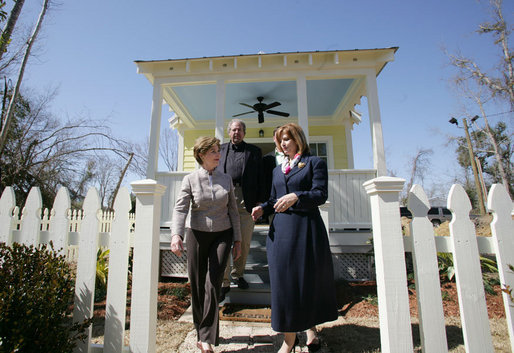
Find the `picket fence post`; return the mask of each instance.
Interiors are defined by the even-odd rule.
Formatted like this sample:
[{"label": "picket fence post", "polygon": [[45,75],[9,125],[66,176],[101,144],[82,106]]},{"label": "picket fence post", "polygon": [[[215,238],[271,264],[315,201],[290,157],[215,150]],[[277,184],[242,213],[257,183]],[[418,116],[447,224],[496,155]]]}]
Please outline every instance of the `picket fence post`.
[{"label": "picket fence post", "polygon": [[131,206],[130,194],[127,188],[121,187],[118,192],[114,204],[114,220],[112,221],[110,242],[109,245],[109,263],[116,265],[109,267],[106,309],[105,322],[106,322],[104,340],[104,353],[121,353],[123,349],[126,312],[128,261],[128,257],[130,248],[129,239],[130,226],[129,221],[129,213]]},{"label": "picket fence post", "polygon": [[476,353],[494,352],[490,330],[489,321],[481,272],[477,239],[474,226],[469,216],[472,206],[464,189],[461,185],[455,184],[450,189],[447,206],[452,213],[452,219],[449,225],[451,242],[453,249],[453,258],[461,318],[463,335],[467,353]]},{"label": "picket fence post", "polygon": [[25,205],[22,210],[21,236],[18,242],[28,246],[32,245],[35,246],[39,245],[41,221],[42,199],[39,187],[32,187],[26,200]]},{"label": "picket fence post", "polygon": [[133,193],[136,195],[136,217],[134,243],[133,272],[130,330],[130,353],[153,353],[156,349],[157,298],[159,267],[159,234],[161,210],[161,198],[166,188],[153,180],[147,179],[131,183]]},{"label": "picket fence post", "polygon": [[[84,216],[82,220],[79,241],[79,252],[77,266],[77,274],[76,279],[73,318],[74,322],[81,322],[92,317],[93,312],[96,274],[96,267],[101,208],[100,201],[97,190],[93,187],[89,189],[84,201],[83,206]],[[86,331],[87,337],[85,341],[79,341],[74,350],[75,353],[85,353],[89,352],[89,348],[92,330],[91,324]]]},{"label": "picket fence post", "polygon": [[409,192],[408,201],[408,208],[412,214],[412,221],[410,225],[410,232],[412,240],[412,253],[417,297],[421,344],[423,348],[423,353],[438,352],[448,352],[448,347],[445,326],[444,312],[442,302],[436,245],[434,237],[433,225],[427,217],[430,206],[428,198],[420,185],[414,185]]},{"label": "picket fence post", "polygon": [[9,246],[12,244],[12,238],[13,212],[15,208],[15,197],[14,190],[10,187],[6,187],[4,190],[0,199],[0,243],[4,243]]},{"label": "picket fence post", "polygon": [[68,245],[69,219],[68,215],[71,208],[71,202],[68,190],[66,187],[61,187],[56,195],[50,215],[49,228],[49,234],[50,232],[49,240],[54,244],[54,250],[63,255],[67,254]]},{"label": "picket fence post", "polygon": [[[514,266],[514,223],[511,216],[512,208],[512,202],[503,184],[494,184],[491,188],[487,199],[488,209],[493,213],[493,219],[491,223],[491,229],[493,241],[497,262],[500,281],[503,289],[507,286],[514,290],[514,273],[507,267],[510,265]],[[514,305],[507,293],[502,292],[510,341],[511,349],[514,349]]]},{"label": "picket fence post", "polygon": [[405,255],[401,229],[399,206],[399,192],[403,189],[404,179],[383,176],[365,182],[363,185],[370,198],[372,218],[374,254],[375,256],[380,327],[381,347],[381,352],[392,353],[413,352],[413,347],[409,303],[407,284]]}]

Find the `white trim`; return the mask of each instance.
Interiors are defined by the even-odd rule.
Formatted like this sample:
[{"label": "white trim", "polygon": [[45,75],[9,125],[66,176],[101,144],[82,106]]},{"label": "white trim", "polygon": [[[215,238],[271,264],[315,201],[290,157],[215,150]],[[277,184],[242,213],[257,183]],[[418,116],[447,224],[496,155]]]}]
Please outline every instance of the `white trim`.
[{"label": "white trim", "polygon": [[183,171],[184,169],[184,131],[180,129],[177,129],[178,135],[178,142],[177,167],[177,171]]},{"label": "white trim", "polygon": [[349,120],[345,120],[344,123],[346,139],[347,162],[347,167],[350,169],[354,169],[354,162],[353,143],[353,139],[352,134],[353,124],[354,122]]},{"label": "white trim", "polygon": [[378,98],[378,92],[375,70],[370,70],[366,76],[366,94],[368,102],[368,112],[369,116],[372,141],[372,145],[374,169],[377,169],[377,177],[386,176],[387,174],[384,143]]},{"label": "white trim", "polygon": [[226,85],[224,80],[221,79],[216,82],[216,106],[215,129],[215,136],[219,139],[222,144],[224,140],[224,123],[225,107]]},{"label": "white trim", "polygon": [[152,109],[151,118],[151,125],[149,142],[148,161],[146,172],[146,179],[155,179],[155,174],[158,168],[159,147],[160,135],[160,128],[162,116],[163,91],[161,83],[156,81],[153,87]]},{"label": "white trim", "polygon": [[308,110],[307,99],[308,98],[307,93],[306,77],[302,75],[299,75],[296,80],[298,112],[298,123],[303,130],[307,139],[307,143],[309,141]]}]

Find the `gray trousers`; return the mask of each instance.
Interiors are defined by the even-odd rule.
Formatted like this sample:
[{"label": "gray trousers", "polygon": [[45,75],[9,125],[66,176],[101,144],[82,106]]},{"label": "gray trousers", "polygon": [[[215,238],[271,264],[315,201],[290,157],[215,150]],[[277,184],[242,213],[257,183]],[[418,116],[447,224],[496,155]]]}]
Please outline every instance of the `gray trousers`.
[{"label": "gray trousers", "polygon": [[243,199],[241,187],[235,187],[235,196],[238,207],[239,217],[240,217],[241,237],[241,255],[238,260],[234,261],[233,262],[232,270],[228,260],[223,281],[223,286],[225,287],[230,285],[230,277],[237,278],[243,277],[245,269],[248,253],[249,253],[250,245],[255,224],[250,214],[246,209]]},{"label": "gray trousers", "polygon": [[218,345],[219,337],[219,314],[218,301],[225,268],[229,257],[232,244],[233,234],[232,228],[219,232],[204,232],[196,230],[188,231],[186,244],[188,273],[191,286],[191,297],[193,320],[199,341],[206,342],[211,344]]}]

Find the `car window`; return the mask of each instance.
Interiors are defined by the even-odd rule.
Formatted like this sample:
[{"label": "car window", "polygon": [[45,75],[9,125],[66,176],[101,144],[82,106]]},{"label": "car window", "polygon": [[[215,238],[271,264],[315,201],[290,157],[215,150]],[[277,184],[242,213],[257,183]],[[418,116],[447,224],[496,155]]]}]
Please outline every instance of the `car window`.
[{"label": "car window", "polygon": [[434,208],[430,208],[428,212],[429,215],[436,215],[440,212],[438,212],[438,208],[436,207],[432,207]]}]

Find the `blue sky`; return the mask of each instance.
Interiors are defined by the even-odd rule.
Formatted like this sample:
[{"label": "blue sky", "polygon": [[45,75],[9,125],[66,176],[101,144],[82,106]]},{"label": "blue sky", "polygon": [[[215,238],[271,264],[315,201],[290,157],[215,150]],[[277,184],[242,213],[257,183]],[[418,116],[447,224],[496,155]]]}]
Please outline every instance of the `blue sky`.
[{"label": "blue sky", "polygon": [[[401,177],[409,178],[408,162],[418,148],[430,148],[434,151],[430,175],[426,176],[426,183],[446,185],[459,173],[453,147],[446,147],[447,134],[462,135],[463,131],[448,123],[448,118],[461,114],[461,108],[448,82],[452,72],[442,48],[455,52],[460,51],[488,68],[497,62],[491,38],[473,33],[481,22],[489,20],[488,3],[470,0],[396,1],[291,0],[287,1],[208,0],[110,1],[89,0],[85,1],[66,1],[51,10],[44,24],[38,48],[38,56],[29,62],[23,86],[41,91],[54,87],[60,87],[51,108],[55,114],[72,117],[78,113],[86,113],[97,119],[109,118],[120,135],[129,139],[143,141],[149,133],[152,90],[150,83],[136,72],[135,60],[175,59],[193,57],[298,51],[400,47],[393,62],[389,63],[377,80],[388,167]],[[370,152],[369,127],[366,122],[354,131],[355,168],[370,168],[372,164]],[[41,0],[26,3],[21,16],[26,20],[37,17]],[[514,11],[514,1],[504,1],[504,15],[511,24]]]}]

